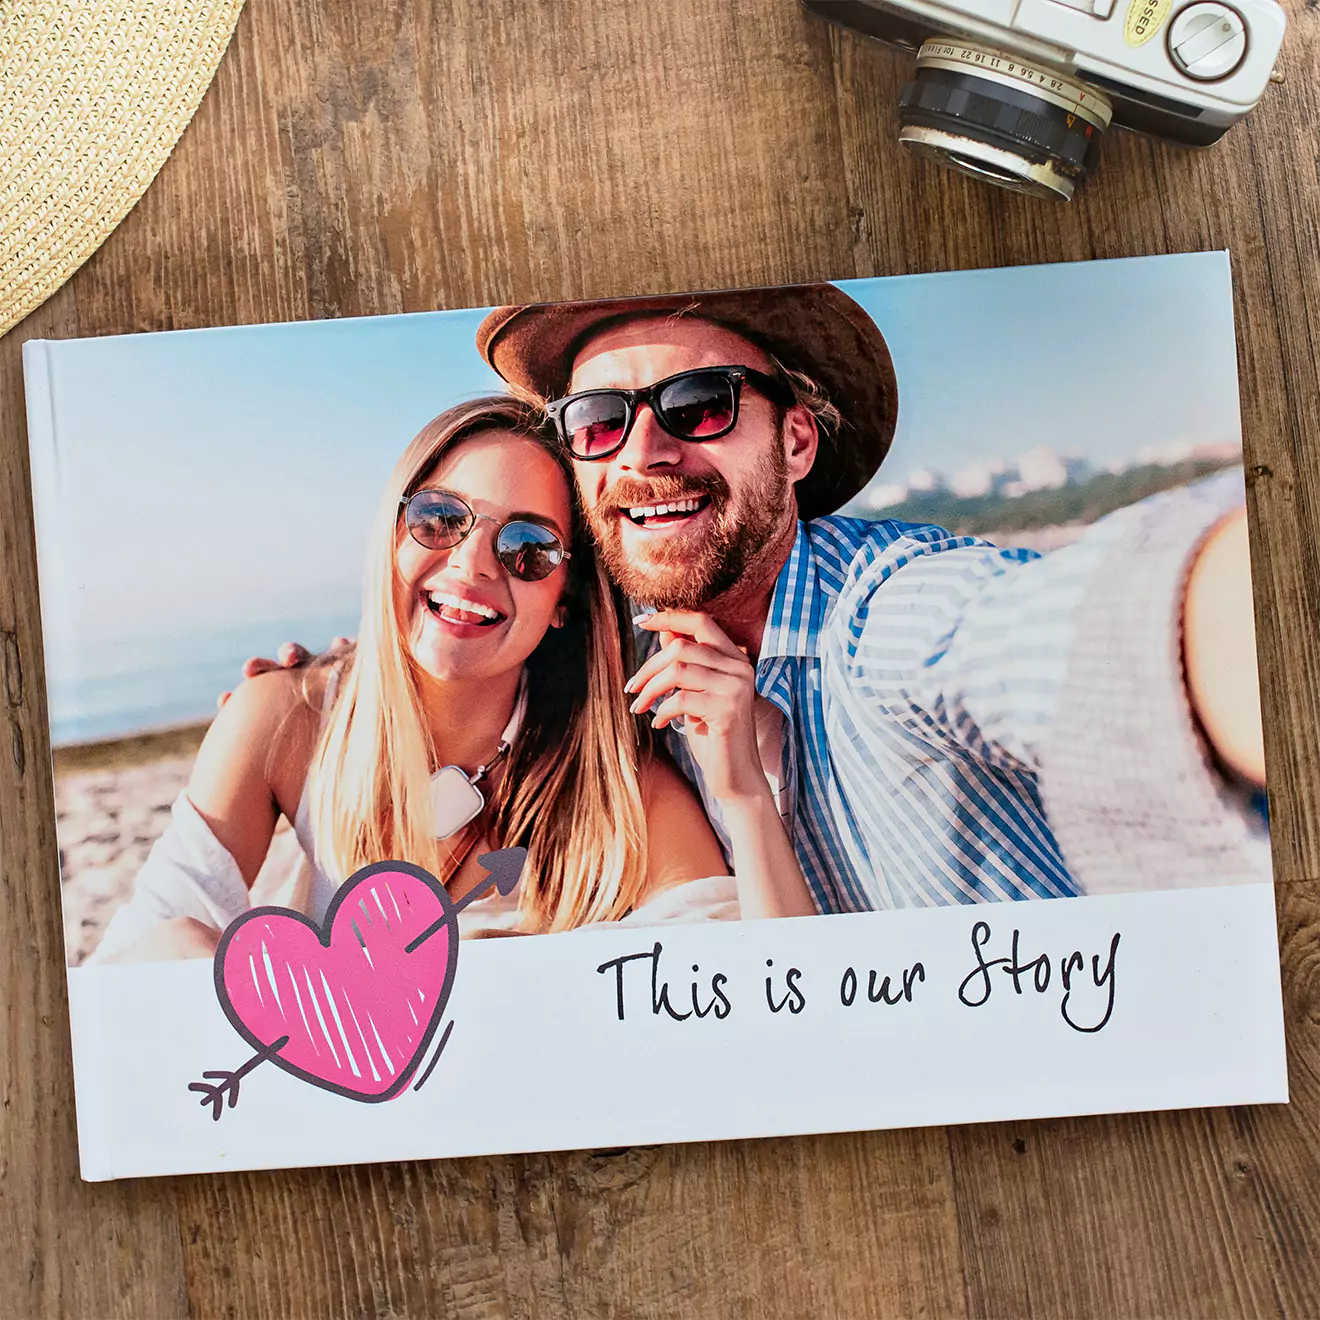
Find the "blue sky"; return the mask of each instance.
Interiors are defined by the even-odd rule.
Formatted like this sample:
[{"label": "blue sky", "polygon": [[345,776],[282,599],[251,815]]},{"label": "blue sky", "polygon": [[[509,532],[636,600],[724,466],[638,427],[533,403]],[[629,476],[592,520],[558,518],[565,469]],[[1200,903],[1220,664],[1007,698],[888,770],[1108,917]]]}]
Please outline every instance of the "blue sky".
[{"label": "blue sky", "polygon": [[981,457],[1013,458],[1042,444],[1102,466],[1153,445],[1240,443],[1237,373],[1228,256],[1222,252],[928,275],[843,283],[884,330],[899,381],[900,415],[895,441],[878,480],[901,483],[913,469],[953,470]]},{"label": "blue sky", "polygon": [[[317,616],[353,617],[367,526],[392,462],[423,423],[449,405],[500,386],[472,345],[481,310],[73,340],[52,345],[49,362],[57,443],[54,464],[34,452],[38,491],[43,602],[52,674],[73,681],[113,652],[164,656],[181,636],[269,625],[272,644],[286,636],[280,625]],[[949,472],[979,457],[1012,458],[1041,444],[1103,464],[1153,444],[1236,441],[1239,437],[1235,354],[1227,256],[1202,254],[843,282],[887,334],[900,382],[900,429],[879,480],[898,483],[917,467]]]}]

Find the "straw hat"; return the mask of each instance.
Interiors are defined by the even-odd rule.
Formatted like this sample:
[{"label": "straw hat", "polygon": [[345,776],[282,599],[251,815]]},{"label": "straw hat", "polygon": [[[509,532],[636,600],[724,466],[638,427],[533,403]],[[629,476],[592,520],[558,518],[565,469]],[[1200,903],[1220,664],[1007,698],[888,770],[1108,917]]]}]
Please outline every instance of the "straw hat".
[{"label": "straw hat", "polygon": [[866,487],[893,442],[899,398],[893,364],[884,336],[864,308],[835,285],[813,284],[634,298],[500,307],[490,312],[477,331],[477,348],[488,363],[515,389],[547,401],[565,392],[576,353],[591,332],[609,320],[640,315],[694,315],[728,326],[776,357],[784,365],[813,377],[843,419],[836,433],[823,436],[813,469],[796,487],[800,515],[805,521],[834,511]]},{"label": "straw hat", "polygon": [[0,6],[0,336],[55,292],[100,245],[134,205],[155,176],[197,108],[231,37],[243,0],[5,0]]}]

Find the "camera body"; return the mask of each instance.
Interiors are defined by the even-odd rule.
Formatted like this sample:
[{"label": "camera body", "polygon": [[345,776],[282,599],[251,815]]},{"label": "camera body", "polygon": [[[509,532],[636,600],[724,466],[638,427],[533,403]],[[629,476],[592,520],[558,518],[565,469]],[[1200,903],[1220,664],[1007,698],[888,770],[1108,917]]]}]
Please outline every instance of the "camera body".
[{"label": "camera body", "polygon": [[1257,104],[1271,76],[1287,22],[1277,0],[956,0],[802,0],[809,12],[918,55],[917,75],[900,96],[900,140],[913,149],[995,183],[1036,194],[1068,197],[1095,164],[1101,135],[1110,123],[1172,142],[1208,146]]}]

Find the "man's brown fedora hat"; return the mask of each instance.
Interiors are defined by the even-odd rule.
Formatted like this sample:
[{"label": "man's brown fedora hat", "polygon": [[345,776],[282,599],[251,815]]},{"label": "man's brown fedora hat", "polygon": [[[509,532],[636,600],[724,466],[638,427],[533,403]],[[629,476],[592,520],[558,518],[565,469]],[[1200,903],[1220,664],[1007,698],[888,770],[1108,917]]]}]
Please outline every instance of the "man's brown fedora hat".
[{"label": "man's brown fedora hat", "polygon": [[776,357],[785,366],[805,373],[817,382],[843,418],[837,435],[824,435],[813,469],[796,487],[800,516],[807,520],[832,512],[860,492],[875,473],[892,442],[897,416],[897,384],[890,354],[880,330],[861,306],[835,285],[816,284],[635,298],[508,306],[493,309],[478,328],[476,344],[484,359],[514,388],[547,401],[565,392],[575,356],[589,334],[609,320],[640,315],[691,314],[728,326]]}]

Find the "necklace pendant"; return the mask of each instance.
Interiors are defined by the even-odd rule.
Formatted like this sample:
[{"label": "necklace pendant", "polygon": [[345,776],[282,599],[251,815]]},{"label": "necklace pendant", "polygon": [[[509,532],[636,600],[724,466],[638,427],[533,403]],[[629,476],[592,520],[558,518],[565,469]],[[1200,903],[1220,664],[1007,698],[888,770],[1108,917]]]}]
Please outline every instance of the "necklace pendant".
[{"label": "necklace pendant", "polygon": [[432,776],[430,784],[430,802],[435,837],[442,840],[451,837],[477,817],[486,805],[484,795],[461,768],[455,765],[446,765]]}]

